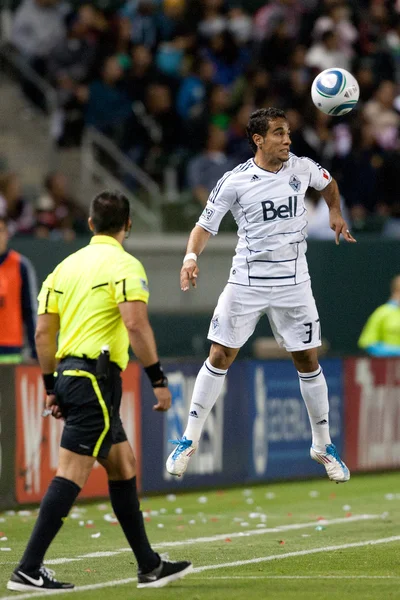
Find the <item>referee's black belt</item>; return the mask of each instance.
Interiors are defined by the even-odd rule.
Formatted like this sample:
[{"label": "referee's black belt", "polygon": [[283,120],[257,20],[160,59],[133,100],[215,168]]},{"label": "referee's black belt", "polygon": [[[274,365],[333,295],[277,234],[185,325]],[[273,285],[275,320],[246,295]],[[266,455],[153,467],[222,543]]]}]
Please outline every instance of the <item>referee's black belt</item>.
[{"label": "referee's black belt", "polygon": [[[93,367],[95,367],[97,363],[97,359],[95,359],[89,358],[85,356],[67,355],[60,360],[60,364],[69,359],[74,360],[82,361],[84,363]],[[122,370],[120,366],[116,363],[112,361],[109,362],[110,366],[117,369],[120,373]]]}]

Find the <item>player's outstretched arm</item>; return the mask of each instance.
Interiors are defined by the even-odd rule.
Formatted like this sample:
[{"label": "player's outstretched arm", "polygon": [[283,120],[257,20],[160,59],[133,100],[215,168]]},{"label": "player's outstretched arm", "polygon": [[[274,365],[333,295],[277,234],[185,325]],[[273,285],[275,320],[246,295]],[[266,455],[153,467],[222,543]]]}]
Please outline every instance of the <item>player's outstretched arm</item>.
[{"label": "player's outstretched arm", "polygon": [[186,253],[180,273],[180,285],[182,291],[188,291],[190,287],[190,283],[195,289],[199,270],[197,263],[197,258],[204,250],[211,234],[207,231],[198,225],[196,225],[191,232],[187,246]]},{"label": "player's outstretched arm", "polygon": [[356,242],[355,238],[351,235],[347,224],[342,215],[340,205],[340,196],[338,186],[335,180],[332,178],[331,182],[321,191],[321,193],[325,200],[329,209],[330,221],[330,227],[335,233],[335,239],[337,246],[339,242],[341,234],[346,241],[352,243]]}]

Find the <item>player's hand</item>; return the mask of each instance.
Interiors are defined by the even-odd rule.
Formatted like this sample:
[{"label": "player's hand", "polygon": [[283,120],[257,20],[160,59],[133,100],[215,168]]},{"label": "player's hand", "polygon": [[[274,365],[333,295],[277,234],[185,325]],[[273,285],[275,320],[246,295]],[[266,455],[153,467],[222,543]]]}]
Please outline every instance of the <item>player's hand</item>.
[{"label": "player's hand", "polygon": [[51,414],[54,418],[59,419],[62,417],[62,413],[60,408],[57,403],[55,394],[51,394],[46,396],[45,407],[45,411],[52,411],[47,414]]},{"label": "player's hand", "polygon": [[347,242],[354,243],[356,242],[355,238],[351,234],[349,230],[348,226],[346,222],[343,218],[340,212],[330,212],[330,225],[331,229],[335,232],[335,240],[336,244],[338,246],[341,234]]},{"label": "player's hand", "polygon": [[172,397],[170,390],[164,387],[162,388],[154,388],[153,391],[156,398],[157,402],[158,403],[153,406],[153,410],[161,412],[165,412],[171,407],[171,403]]},{"label": "player's hand", "polygon": [[190,284],[196,289],[197,284],[197,280],[199,269],[196,260],[190,259],[183,264],[180,275],[180,280],[181,290],[185,292],[189,290]]}]

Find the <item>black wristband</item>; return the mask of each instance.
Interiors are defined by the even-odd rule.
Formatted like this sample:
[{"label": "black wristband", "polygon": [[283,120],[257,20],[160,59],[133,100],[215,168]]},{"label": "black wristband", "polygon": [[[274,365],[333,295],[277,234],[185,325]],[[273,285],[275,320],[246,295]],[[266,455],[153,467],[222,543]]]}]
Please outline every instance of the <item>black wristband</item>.
[{"label": "black wristband", "polygon": [[149,378],[153,388],[164,387],[168,387],[168,380],[164,373],[159,361],[154,364],[144,368],[145,371]]},{"label": "black wristband", "polygon": [[54,393],[54,389],[55,379],[53,372],[49,374],[44,374],[42,375],[45,389],[47,394],[49,395]]}]

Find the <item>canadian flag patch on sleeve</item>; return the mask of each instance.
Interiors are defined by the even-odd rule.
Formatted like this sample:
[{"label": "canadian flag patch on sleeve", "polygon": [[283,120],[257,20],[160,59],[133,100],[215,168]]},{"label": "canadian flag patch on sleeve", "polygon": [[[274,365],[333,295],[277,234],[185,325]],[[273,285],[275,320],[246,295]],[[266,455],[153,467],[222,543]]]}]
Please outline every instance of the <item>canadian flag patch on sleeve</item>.
[{"label": "canadian flag patch on sleeve", "polygon": [[323,169],[322,168],[322,173],[324,178],[328,180],[330,179],[330,177],[328,173]]}]

